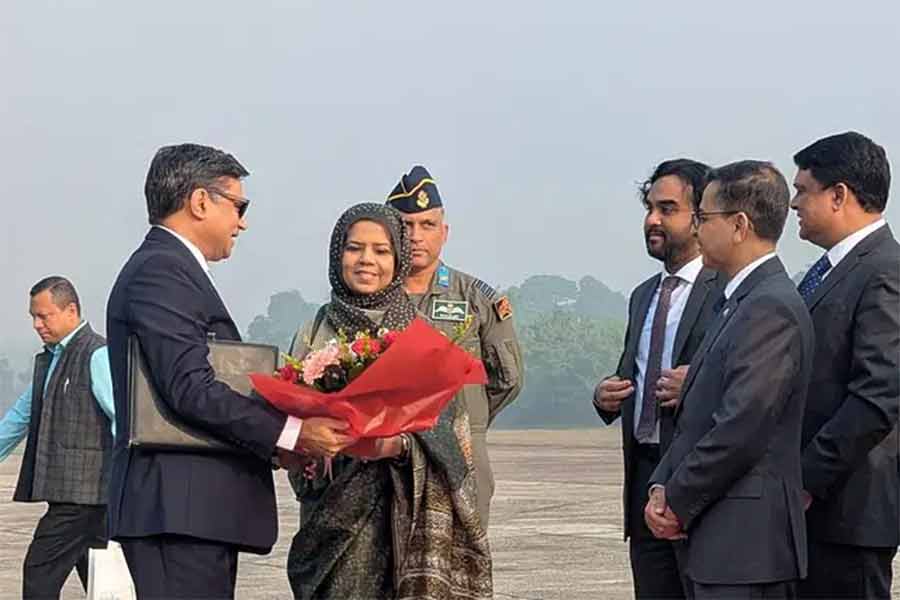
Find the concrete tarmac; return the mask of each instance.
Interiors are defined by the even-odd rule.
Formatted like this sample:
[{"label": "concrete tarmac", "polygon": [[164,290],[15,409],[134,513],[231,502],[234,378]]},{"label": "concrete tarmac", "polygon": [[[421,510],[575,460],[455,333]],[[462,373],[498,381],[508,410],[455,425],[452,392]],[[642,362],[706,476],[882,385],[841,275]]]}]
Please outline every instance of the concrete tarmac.
[{"label": "concrete tarmac", "polygon": [[[490,536],[493,550],[495,597],[499,600],[573,600],[578,599],[619,600],[633,597],[626,544],[621,539],[621,483],[622,479],[620,431],[616,428],[558,431],[491,431],[490,450],[495,472],[496,491],[492,507]],[[0,465],[0,600],[21,598],[21,565],[36,523],[47,507],[43,504],[30,505],[10,502],[22,455],[14,455]],[[272,553],[266,556],[240,555],[237,598],[254,600],[287,599],[291,597],[285,573],[286,554],[297,525],[296,503],[282,471],[276,474],[280,520],[280,538]],[[74,571],[64,589],[63,599],[85,598]],[[900,600],[900,584],[895,583],[892,599]],[[895,580],[900,578],[900,558],[895,563]]]}]

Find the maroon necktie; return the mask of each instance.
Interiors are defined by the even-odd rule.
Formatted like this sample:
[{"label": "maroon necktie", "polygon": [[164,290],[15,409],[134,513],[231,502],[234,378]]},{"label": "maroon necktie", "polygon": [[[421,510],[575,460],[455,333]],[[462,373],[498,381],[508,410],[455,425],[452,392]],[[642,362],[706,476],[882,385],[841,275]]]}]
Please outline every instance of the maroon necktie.
[{"label": "maroon necktie", "polygon": [[649,440],[655,433],[658,416],[658,404],[656,398],[656,385],[661,373],[662,365],[662,357],[665,338],[667,318],[671,301],[671,295],[680,282],[679,277],[669,276],[662,280],[659,297],[652,323],[650,346],[646,371],[643,382],[642,399],[642,410],[636,434],[638,442]]}]

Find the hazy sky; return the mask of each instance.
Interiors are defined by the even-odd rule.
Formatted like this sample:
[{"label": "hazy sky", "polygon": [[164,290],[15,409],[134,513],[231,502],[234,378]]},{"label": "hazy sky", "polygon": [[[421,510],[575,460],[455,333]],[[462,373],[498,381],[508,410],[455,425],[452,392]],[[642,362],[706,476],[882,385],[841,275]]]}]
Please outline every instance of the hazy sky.
[{"label": "hazy sky", "polygon": [[[593,275],[625,293],[658,266],[645,256],[635,185],[662,159],[686,155],[715,165],[743,158],[770,159],[793,178],[792,153],[820,136],[856,128],[884,145],[900,171],[900,86],[896,72],[900,8],[890,2],[496,2],[398,2],[74,1],[6,0],[0,13],[0,161],[4,172],[0,310],[0,342],[36,344],[26,312],[28,287],[46,274],[70,275],[82,294],[88,317],[102,329],[106,297],[118,270],[147,230],[142,186],[149,161],[159,145],[188,141],[214,145],[234,153],[252,173],[244,188],[251,199],[250,228],[240,239],[233,259],[214,267],[215,278],[241,329],[265,307],[272,291],[296,288],[315,301],[326,295],[327,238],[338,215],[351,203],[382,200],[410,165],[424,163],[437,179],[451,225],[448,262],[499,286],[515,285],[532,274]],[[820,254],[797,237],[793,214],[779,250],[793,272]],[[889,202],[888,220],[900,219],[897,199]]]}]

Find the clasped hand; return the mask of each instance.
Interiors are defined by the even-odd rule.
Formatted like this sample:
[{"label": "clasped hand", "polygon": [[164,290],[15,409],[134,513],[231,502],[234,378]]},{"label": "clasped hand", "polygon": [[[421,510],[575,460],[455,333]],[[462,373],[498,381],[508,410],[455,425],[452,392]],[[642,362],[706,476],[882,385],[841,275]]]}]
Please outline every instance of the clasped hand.
[{"label": "clasped hand", "polygon": [[678,540],[687,538],[680,520],[667,504],[665,494],[665,489],[661,486],[656,486],[651,490],[649,500],[644,510],[645,521],[652,534],[659,539]]}]

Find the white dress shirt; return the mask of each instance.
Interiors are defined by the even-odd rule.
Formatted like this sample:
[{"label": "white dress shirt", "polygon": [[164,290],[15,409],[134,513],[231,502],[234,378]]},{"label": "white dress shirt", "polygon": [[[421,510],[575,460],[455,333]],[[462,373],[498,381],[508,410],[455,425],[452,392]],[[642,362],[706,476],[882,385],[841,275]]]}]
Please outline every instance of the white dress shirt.
[{"label": "white dress shirt", "polygon": [[[302,419],[288,415],[285,426],[276,444],[278,447],[288,451],[293,451],[299,438],[302,426]],[[208,276],[213,287],[218,292],[210,272],[210,267],[205,257],[197,246],[189,240],[176,232],[166,227],[158,225],[153,226],[169,233],[183,244],[190,252],[200,265],[203,270]]]},{"label": "white dress shirt", "polygon": [[[673,274],[663,270],[646,315],[640,335],[635,362],[635,374],[634,379],[635,393],[634,432],[636,436],[643,407],[643,391],[649,356],[652,326],[659,299],[661,284],[667,276],[675,276],[680,280],[671,297],[669,310],[667,315],[661,365],[661,369],[672,369],[674,343],[679,324],[695,281],[703,267],[702,257],[698,257],[684,265],[680,270]],[[660,433],[658,421],[654,434],[648,439],[637,440],[641,443],[659,443]]]},{"label": "white dress shirt", "polygon": [[729,300],[740,285],[751,273],[768,260],[776,256],[776,252],[772,252],[760,257],[747,265],[732,278],[727,284],[724,290],[724,295],[726,300]]},{"label": "white dress shirt", "polygon": [[842,260],[862,241],[877,230],[886,225],[886,221],[882,218],[856,231],[845,238],[830,249],[827,253],[831,267],[822,277],[823,281],[828,276],[839,263]]}]

